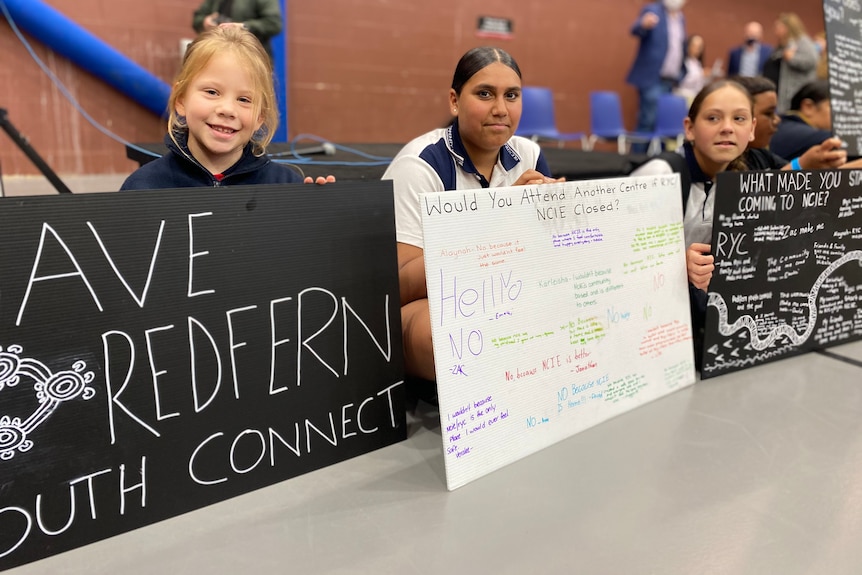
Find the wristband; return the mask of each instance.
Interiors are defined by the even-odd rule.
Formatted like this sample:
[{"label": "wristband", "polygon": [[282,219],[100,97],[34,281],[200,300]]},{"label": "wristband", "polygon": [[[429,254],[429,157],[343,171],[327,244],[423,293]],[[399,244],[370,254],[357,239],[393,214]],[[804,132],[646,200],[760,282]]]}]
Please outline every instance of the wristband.
[{"label": "wristband", "polygon": [[800,170],[802,169],[800,165],[799,159],[798,157],[793,159],[790,163],[791,167],[791,169],[796,170]]}]

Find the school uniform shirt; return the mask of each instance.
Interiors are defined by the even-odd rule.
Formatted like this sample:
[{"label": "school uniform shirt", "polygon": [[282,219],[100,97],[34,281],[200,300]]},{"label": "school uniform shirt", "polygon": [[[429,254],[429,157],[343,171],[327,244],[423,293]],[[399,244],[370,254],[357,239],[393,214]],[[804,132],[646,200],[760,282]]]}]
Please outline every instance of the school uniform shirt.
[{"label": "school uniform shirt", "polygon": [[476,170],[463,145],[456,122],[449,127],[434,130],[416,138],[404,146],[395,157],[381,178],[393,180],[397,242],[424,248],[420,209],[420,193],[439,192],[450,190],[478,190],[489,188],[512,186],[525,171],[534,169],[549,177],[550,170],[538,144],[526,138],[514,136],[500,149],[498,159],[489,182]]},{"label": "school uniform shirt", "polygon": [[748,170],[754,171],[765,170],[779,170],[789,163],[787,160],[781,157],[770,150],[759,148],[748,148],[746,152],[745,160]]},{"label": "school uniform shirt", "polygon": [[130,175],[121,186],[120,190],[163,189],[194,187],[215,187],[231,185],[245,185],[291,183],[300,183],[304,180],[296,171],[287,166],[274,163],[266,155],[256,156],[252,153],[251,144],[246,146],[240,159],[232,166],[221,174],[213,175],[193,157],[187,146],[187,134],[175,133],[179,147],[169,136],[165,136],[165,144],[168,149],[166,154],[142,166]]}]

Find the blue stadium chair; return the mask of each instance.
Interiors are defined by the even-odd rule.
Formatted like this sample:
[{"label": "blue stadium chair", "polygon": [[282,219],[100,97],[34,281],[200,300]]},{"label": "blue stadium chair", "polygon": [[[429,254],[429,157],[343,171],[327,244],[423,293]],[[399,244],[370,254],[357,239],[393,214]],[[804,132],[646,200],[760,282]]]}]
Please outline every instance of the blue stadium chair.
[{"label": "blue stadium chair", "polygon": [[633,132],[626,130],[623,123],[621,104],[619,95],[612,91],[591,91],[590,96],[590,135],[587,139],[586,149],[592,150],[597,140],[616,140],[618,145],[618,153],[623,154],[627,153],[630,142],[638,142],[647,143],[652,141],[653,134]]},{"label": "blue stadium chair", "polygon": [[579,140],[584,145],[584,132],[560,133],[556,126],[552,91],[548,88],[542,87],[526,87],[522,87],[522,116],[515,134],[538,141],[542,139],[556,140],[561,148],[565,141]]},{"label": "blue stadium chair", "polygon": [[656,126],[648,150],[648,154],[653,155],[660,153],[662,148],[662,139],[676,139],[676,147],[682,146],[684,139],[684,120],[688,113],[688,102],[685,97],[672,94],[663,94],[659,99],[657,106],[656,119]]}]

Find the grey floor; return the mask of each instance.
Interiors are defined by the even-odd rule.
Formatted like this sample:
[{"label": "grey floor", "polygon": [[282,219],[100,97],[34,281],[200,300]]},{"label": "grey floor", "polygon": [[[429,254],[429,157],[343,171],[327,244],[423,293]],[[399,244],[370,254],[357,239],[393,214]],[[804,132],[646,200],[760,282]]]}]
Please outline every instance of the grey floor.
[{"label": "grey floor", "polygon": [[440,430],[436,410],[423,402],[409,418],[409,438],[399,444],[197,511],[12,570],[9,574],[301,573],[457,574],[464,573],[707,574],[836,574],[862,571],[862,341],[829,349],[831,355],[811,353],[700,382],[567,439],[452,492],[446,491]]},{"label": "grey floor", "polygon": [[[714,378],[674,393],[579,434],[449,493],[446,489],[438,413],[424,402],[409,417],[409,438],[404,442],[237,498],[8,571],[12,575],[39,574],[163,574],[314,573],[439,574],[483,573],[686,574],[862,574],[862,341]],[[42,178],[3,178],[7,195],[54,193]],[[125,176],[66,181],[73,191],[106,191],[117,188]]]}]

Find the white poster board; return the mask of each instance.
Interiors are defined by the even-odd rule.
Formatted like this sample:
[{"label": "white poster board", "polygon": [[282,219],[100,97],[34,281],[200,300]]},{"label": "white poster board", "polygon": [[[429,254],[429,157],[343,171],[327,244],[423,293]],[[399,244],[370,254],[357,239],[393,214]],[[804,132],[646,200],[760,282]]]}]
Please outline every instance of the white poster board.
[{"label": "white poster board", "polygon": [[596,424],[693,383],[695,376],[678,174],[427,194],[420,196],[424,235],[424,252],[436,366],[440,418],[448,489],[453,489]]}]

